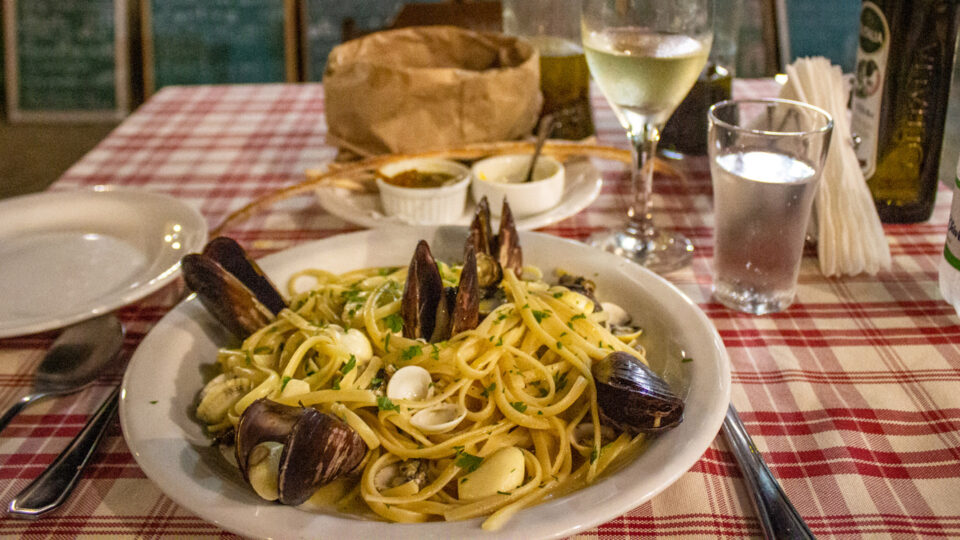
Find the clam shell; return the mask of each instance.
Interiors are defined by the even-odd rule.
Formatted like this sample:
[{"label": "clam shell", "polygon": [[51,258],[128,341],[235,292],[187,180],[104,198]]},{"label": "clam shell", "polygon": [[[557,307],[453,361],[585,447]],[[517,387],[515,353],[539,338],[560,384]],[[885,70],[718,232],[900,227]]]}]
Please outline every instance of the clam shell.
[{"label": "clam shell", "polygon": [[458,405],[443,403],[421,410],[412,416],[410,422],[424,433],[442,433],[453,430],[466,416],[466,411]]},{"label": "clam shell", "polygon": [[432,393],[432,379],[429,372],[424,368],[417,366],[406,366],[397,370],[391,377],[387,385],[387,397],[392,400],[406,400],[417,401],[429,398]]}]

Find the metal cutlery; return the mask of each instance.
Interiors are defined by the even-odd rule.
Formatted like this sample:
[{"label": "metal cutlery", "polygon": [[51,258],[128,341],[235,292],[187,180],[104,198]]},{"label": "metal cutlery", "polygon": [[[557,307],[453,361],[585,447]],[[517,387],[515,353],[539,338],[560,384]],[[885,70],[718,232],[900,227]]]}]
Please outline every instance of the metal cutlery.
[{"label": "metal cutlery", "polygon": [[112,392],[73,441],[62,452],[47,469],[13,499],[9,505],[8,512],[12,517],[28,519],[34,519],[58,507],[68,498],[96,449],[117,409],[120,390],[119,385]]},{"label": "metal cutlery", "polygon": [[115,358],[122,345],[124,333],[123,327],[114,315],[108,314],[76,324],[65,329],[53,343],[38,367],[34,376],[33,391],[9,407],[0,419],[0,432],[4,429],[15,416],[28,405],[47,397],[69,394],[80,390],[90,385],[96,380],[103,368]]},{"label": "metal cutlery", "polygon": [[790,501],[769,469],[745,428],[737,412],[731,404],[728,409],[721,430],[741,469],[765,538],[770,539],[811,539],[815,537]]}]

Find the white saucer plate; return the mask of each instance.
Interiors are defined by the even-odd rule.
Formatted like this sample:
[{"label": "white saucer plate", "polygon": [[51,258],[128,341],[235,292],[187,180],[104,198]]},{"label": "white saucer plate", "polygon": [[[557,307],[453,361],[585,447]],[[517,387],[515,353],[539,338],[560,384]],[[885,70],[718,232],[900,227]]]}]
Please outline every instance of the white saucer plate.
[{"label": "white saucer plate", "polygon": [[[566,179],[563,196],[558,204],[546,211],[516,219],[517,230],[531,230],[547,226],[572,216],[589,206],[599,195],[602,185],[602,179],[599,170],[587,159],[565,163]],[[395,227],[399,225],[410,225],[399,218],[385,215],[378,193],[360,193],[339,187],[322,186],[316,189],[317,196],[321,205],[327,212],[355,225],[370,228]],[[468,225],[472,219],[475,206],[473,200],[468,198],[466,210],[459,218],[445,225]],[[493,204],[500,205],[499,201],[489,201]]]},{"label": "white saucer plate", "polygon": [[48,192],[11,198],[0,202],[0,338],[29,334],[58,328],[111,311],[140,299],[157,290],[176,277],[183,254],[201,249],[207,238],[207,223],[196,210],[171,196],[135,189],[100,186],[92,189]]}]

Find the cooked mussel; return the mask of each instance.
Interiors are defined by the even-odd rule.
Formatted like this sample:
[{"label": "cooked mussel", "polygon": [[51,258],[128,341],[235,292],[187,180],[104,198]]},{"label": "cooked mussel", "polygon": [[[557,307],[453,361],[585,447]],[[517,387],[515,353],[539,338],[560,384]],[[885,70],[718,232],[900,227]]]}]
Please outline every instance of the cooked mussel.
[{"label": "cooked mussel", "polygon": [[478,263],[479,284],[481,288],[495,288],[500,281],[504,270],[511,270],[519,277],[522,271],[522,250],[519,244],[519,237],[509,204],[504,198],[497,235],[493,235],[488,200],[484,196],[477,204],[465,248],[471,248],[475,251]]},{"label": "cooked mussel", "polygon": [[402,336],[414,339],[422,338],[430,342],[442,341],[460,332],[475,328],[479,323],[477,263],[472,247],[467,248],[458,286],[453,288],[444,286],[435,260],[426,241],[422,239],[417,246],[410,264],[401,304]]},{"label": "cooked mussel", "polygon": [[680,423],[683,417],[683,400],[672,391],[667,383],[644,363],[628,353],[619,351],[610,354],[593,364],[591,370],[597,386],[597,401],[604,419],[618,429],[633,432],[656,432],[669,429]]},{"label": "cooked mussel", "polygon": [[[253,402],[241,415],[236,428],[236,459],[244,479],[253,485],[254,481],[253,468],[268,458],[275,446],[266,443],[283,444],[276,472],[276,489],[280,503],[297,506],[307,500],[318,488],[355,469],[363,459],[367,448],[361,437],[350,426],[333,416],[308,407],[291,407],[262,398]],[[259,485],[253,487],[259,493],[263,492]],[[257,452],[258,448],[268,450]]]},{"label": "cooked mussel", "polygon": [[270,322],[286,305],[284,299],[255,262],[251,260],[237,242],[227,237],[218,237],[208,243],[201,254],[187,254],[181,261],[184,278],[188,287],[195,292],[203,305],[215,318],[236,336],[243,338]]}]

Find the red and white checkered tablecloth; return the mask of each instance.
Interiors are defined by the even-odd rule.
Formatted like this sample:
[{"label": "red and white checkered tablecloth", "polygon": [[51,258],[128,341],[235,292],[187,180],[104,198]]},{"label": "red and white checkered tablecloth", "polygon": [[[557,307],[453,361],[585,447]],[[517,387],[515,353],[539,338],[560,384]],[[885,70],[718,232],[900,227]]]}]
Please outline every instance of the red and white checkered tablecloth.
[{"label": "red and white checkered tablecloth", "polygon": [[[707,313],[720,332],[733,362],[733,401],[763,455],[813,532],[819,537],[960,537],[960,321],[952,308],[940,299],[937,278],[950,202],[949,191],[941,190],[932,220],[923,224],[886,226],[893,256],[892,270],[873,276],[824,279],[811,252],[803,261],[797,302],[784,313],[758,318],[730,311],[711,300],[712,220],[711,190],[704,160],[686,162],[687,182],[659,178],[655,186],[655,220],[685,233],[697,245],[693,265],[668,277]],[[211,227],[251,200],[304,179],[303,170],[331,161],[337,151],[326,144],[322,86],[315,84],[173,87],[162,89],[52,186],[56,191],[100,184],[135,186],[176,196],[202,211]],[[115,422],[75,493],[61,510],[32,523],[2,517],[0,534],[33,537],[73,537],[77,535],[203,537],[229,535],[167,499],[136,465]],[[740,473],[726,444],[718,438],[696,465],[675,484],[649,502],[581,536],[587,539],[643,536],[739,537],[760,535]],[[103,376],[95,386],[76,395],[43,401],[17,416],[0,439],[0,504],[4,505],[59,454],[122,375],[118,372]],[[237,226],[229,232],[258,255],[357,228],[326,213],[309,197],[286,202]],[[618,163],[604,167],[605,183],[600,197],[581,213],[541,230],[566,237],[583,238],[624,218],[626,183]],[[0,340],[0,408],[9,405],[29,388],[31,375],[57,332]],[[180,295],[180,285],[173,285],[118,312],[127,327],[127,356]],[[625,136],[597,92],[594,103],[599,143],[625,146]],[[770,81],[737,81],[734,92],[740,96],[776,93]]]}]

